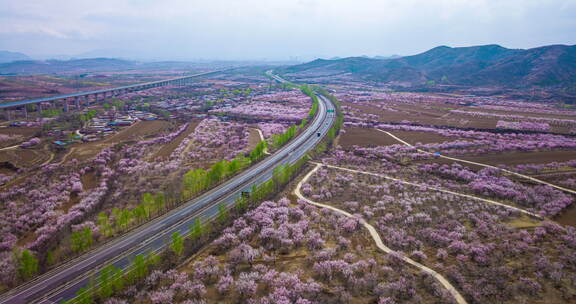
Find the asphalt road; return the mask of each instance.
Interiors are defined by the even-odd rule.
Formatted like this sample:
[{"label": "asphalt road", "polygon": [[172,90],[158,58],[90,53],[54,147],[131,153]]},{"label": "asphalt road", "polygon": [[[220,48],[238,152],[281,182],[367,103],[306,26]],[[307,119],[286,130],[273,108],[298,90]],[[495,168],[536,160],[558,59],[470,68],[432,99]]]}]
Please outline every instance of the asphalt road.
[{"label": "asphalt road", "polygon": [[[199,197],[188,202],[160,217],[51,271],[24,285],[7,293],[0,301],[0,303],[53,303],[71,299],[80,288],[87,285],[90,275],[98,271],[101,267],[111,263],[117,267],[124,269],[136,255],[161,251],[170,243],[171,233],[179,231],[181,235],[187,234],[189,228],[197,218],[210,219],[218,215],[218,206],[221,202],[229,207],[233,206],[236,198],[240,196],[242,191],[250,191],[253,184],[259,184],[266,181],[272,177],[274,168],[279,164],[294,163],[320,142],[335,121],[335,113],[327,113],[327,110],[334,109],[334,105],[326,98],[320,95],[318,113],[308,128],[285,146],[275,153],[226,182]],[[279,81],[285,81],[277,76],[272,76]]]}]

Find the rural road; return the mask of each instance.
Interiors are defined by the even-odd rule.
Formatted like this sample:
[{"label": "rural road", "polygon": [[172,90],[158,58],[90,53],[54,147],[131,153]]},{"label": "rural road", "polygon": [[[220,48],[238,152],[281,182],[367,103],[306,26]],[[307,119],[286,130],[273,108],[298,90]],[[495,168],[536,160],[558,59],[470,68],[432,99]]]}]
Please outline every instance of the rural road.
[{"label": "rural road", "polygon": [[[367,223],[364,219],[355,217],[355,216],[345,211],[332,206],[315,202],[310,200],[303,196],[300,190],[302,186],[323,164],[315,163],[316,165],[297,185],[293,193],[299,198],[309,203],[318,207],[328,209],[350,218],[359,219],[360,223],[366,228],[380,250],[388,254],[392,254],[396,252],[385,245],[384,244],[376,229],[371,224]],[[427,273],[436,279],[443,287],[447,289],[454,299],[459,304],[466,304],[467,302],[463,297],[454,287],[450,282],[441,275],[435,271],[403,255],[396,255],[405,262],[416,267],[422,271]]]},{"label": "rural road", "polygon": [[[243,191],[249,192],[254,184],[260,184],[273,177],[273,169],[281,164],[292,163],[297,161],[320,142],[335,121],[335,115],[326,111],[334,109],[334,105],[326,98],[320,95],[318,112],[315,118],[303,132],[278,151],[224,183],[162,216],[130,232],[76,258],[3,295],[0,303],[53,303],[74,298],[75,293],[81,288],[87,285],[90,276],[98,271],[103,266],[110,264],[122,269],[126,268],[136,255],[162,250],[170,243],[172,233],[178,231],[182,235],[186,235],[191,225],[198,219],[205,220],[217,216],[220,202],[231,208]],[[277,81],[284,82],[280,77],[272,75]]]},{"label": "rural road", "polygon": [[312,162],[314,164],[344,171],[361,174],[369,175],[379,177],[403,184],[410,185],[415,187],[428,189],[470,199],[475,200],[481,201],[513,210],[527,215],[533,217],[540,219],[544,219],[541,215],[519,208],[488,199],[471,195],[456,192],[428,185],[415,183],[392,177],[384,175],[366,171],[362,171],[353,169],[331,165]]},{"label": "rural road", "polygon": [[[534,178],[530,176],[514,172],[509,170],[486,164],[475,162],[457,158],[446,156],[440,154],[438,157],[451,160],[489,168],[497,169],[497,170],[529,180],[538,183],[550,186],[559,190],[570,193],[576,195],[576,191],[574,190],[563,187]],[[407,146],[414,147],[413,145],[405,141],[391,133],[380,129],[375,129],[386,134],[390,136],[399,142]],[[428,154],[433,155],[434,153],[419,149],[415,149],[419,152]]]},{"label": "rural road", "polygon": [[18,148],[20,145],[18,144],[19,145],[15,145],[3,148],[0,148],[0,151],[2,151],[14,149]]}]

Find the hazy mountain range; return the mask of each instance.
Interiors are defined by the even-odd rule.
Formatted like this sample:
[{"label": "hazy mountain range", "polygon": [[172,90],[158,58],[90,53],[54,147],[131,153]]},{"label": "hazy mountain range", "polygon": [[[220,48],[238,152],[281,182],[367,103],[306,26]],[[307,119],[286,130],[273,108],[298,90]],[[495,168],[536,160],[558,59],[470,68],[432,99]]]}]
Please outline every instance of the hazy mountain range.
[{"label": "hazy mountain range", "polygon": [[329,72],[336,73],[347,73],[362,79],[385,82],[402,82],[416,85],[426,83],[479,86],[525,87],[538,86],[574,86],[576,82],[576,46],[552,45],[529,49],[509,49],[496,45],[451,48],[446,46],[437,47],[423,53],[411,56],[383,59],[359,57],[353,57],[334,60],[326,60],[320,59],[307,63],[284,68],[282,72],[295,75],[305,72],[309,75],[315,72],[322,74]]},{"label": "hazy mountain range", "polygon": [[0,63],[4,63],[22,60],[30,60],[30,59],[27,55],[20,53],[16,52],[4,51],[0,50]]},{"label": "hazy mountain range", "polygon": [[[441,85],[486,86],[524,88],[536,86],[568,89],[572,91],[576,90],[576,46],[552,45],[529,49],[510,49],[495,45],[451,48],[453,47],[441,46],[413,56],[367,57],[334,58],[329,60],[319,59],[307,63],[285,67],[280,70],[289,76],[301,74],[312,75],[316,72],[320,75],[333,74],[348,74],[359,79],[383,82],[402,83],[410,85],[434,84]],[[0,74],[26,74],[124,70],[150,68],[185,68],[194,66],[194,63],[176,62],[140,62],[120,59],[98,58],[63,60],[31,60],[25,54],[0,51]]]}]

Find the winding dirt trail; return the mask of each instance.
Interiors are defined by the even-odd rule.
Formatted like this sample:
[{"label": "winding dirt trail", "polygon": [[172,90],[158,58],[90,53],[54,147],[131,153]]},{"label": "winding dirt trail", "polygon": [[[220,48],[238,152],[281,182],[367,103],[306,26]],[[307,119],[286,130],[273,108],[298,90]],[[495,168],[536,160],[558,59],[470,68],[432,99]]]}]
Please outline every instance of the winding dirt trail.
[{"label": "winding dirt trail", "polygon": [[[445,288],[446,288],[458,304],[467,304],[466,300],[463,297],[454,287],[450,282],[441,275],[432,269],[425,266],[403,255],[398,255],[398,257],[407,263],[414,266],[422,271],[427,273],[432,276]],[[310,204],[323,208],[329,209],[350,218],[356,218],[355,216],[345,211],[332,206],[319,203],[310,200],[303,196],[300,190],[302,186],[322,165],[322,164],[315,163],[316,165],[297,185],[293,193],[299,198]],[[385,245],[384,244],[378,233],[374,227],[362,219],[359,219],[364,228],[366,228],[375,242],[377,247],[384,252],[388,254],[392,254],[396,252]]]},{"label": "winding dirt trail", "polygon": [[370,175],[386,179],[404,184],[423,188],[458,196],[480,201],[514,210],[539,219],[545,219],[540,215],[532,212],[516,207],[505,204],[500,202],[471,195],[456,192],[432,186],[421,184],[415,183],[392,177],[367,171],[363,171],[341,167],[325,164],[314,162],[310,162],[317,165],[355,173]]},{"label": "winding dirt trail", "polygon": [[[538,179],[522,174],[514,172],[509,170],[486,164],[466,160],[452,157],[446,156],[440,154],[439,157],[442,158],[465,163],[471,164],[488,168],[496,169],[506,173],[520,177],[531,181],[550,186],[559,190],[570,193],[576,195],[576,191],[571,189],[566,188]],[[399,142],[407,146],[414,147],[413,145],[405,141],[391,133],[380,129],[375,129],[386,134],[390,136]],[[419,152],[433,155],[434,153],[419,149],[415,149]]]},{"label": "winding dirt trail", "polygon": [[21,145],[19,144],[17,145],[15,145],[3,148],[0,148],[0,151],[2,151],[14,149],[18,148]]},{"label": "winding dirt trail", "polygon": [[51,152],[50,151],[50,155],[49,159],[48,159],[38,166],[39,167],[41,167],[50,163],[55,157],[55,153]]},{"label": "winding dirt trail", "polygon": [[[261,140],[264,141],[265,139],[262,132],[259,128],[252,128],[257,131],[259,135]],[[271,154],[267,151],[267,147],[265,147],[264,150],[264,154],[270,155]]]}]

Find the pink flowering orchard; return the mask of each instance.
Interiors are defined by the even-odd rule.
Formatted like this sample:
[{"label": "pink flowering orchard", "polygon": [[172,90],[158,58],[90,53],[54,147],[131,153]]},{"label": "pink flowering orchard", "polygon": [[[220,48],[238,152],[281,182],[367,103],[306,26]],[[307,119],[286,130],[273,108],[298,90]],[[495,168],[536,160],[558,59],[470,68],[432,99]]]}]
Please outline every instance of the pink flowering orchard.
[{"label": "pink flowering orchard", "polygon": [[[0,194],[2,205],[0,209],[0,264],[3,265],[0,286],[14,286],[29,278],[19,277],[20,262],[14,252],[28,250],[39,263],[36,274],[50,269],[169,210],[182,202],[183,176],[190,170],[207,169],[221,160],[230,161],[246,157],[261,139],[251,134],[257,129],[263,132],[264,140],[269,140],[273,134],[282,134],[291,126],[307,116],[310,106],[309,97],[296,90],[274,89],[259,89],[258,80],[253,83],[218,80],[207,80],[194,85],[200,94],[193,97],[184,88],[171,86],[124,94],[103,107],[77,115],[90,115],[92,121],[84,121],[84,129],[80,126],[61,137],[51,137],[50,132],[31,137],[13,134],[0,134],[0,143],[9,145],[7,151],[53,154],[43,163],[0,172],[0,183],[4,186]],[[247,119],[228,117],[226,104],[239,108],[253,107],[253,103],[261,104],[262,112],[250,112],[257,115]],[[115,129],[108,126],[98,127],[101,122],[129,118],[136,118],[132,125]],[[109,129],[95,142],[82,139],[92,137],[92,131]],[[55,117],[51,120],[60,123],[64,126],[64,118]],[[57,140],[65,144],[60,147],[53,143]],[[266,105],[277,105],[277,109],[269,109]]]},{"label": "pink flowering orchard", "polygon": [[[148,304],[199,303],[298,304],[348,303],[409,304],[543,304],[576,303],[576,93],[574,84],[576,47],[556,45],[523,50],[488,45],[467,47],[440,46],[417,55],[384,57],[376,55],[315,60],[290,66],[306,54],[262,61],[133,61],[107,58],[0,62],[0,303],[56,302],[61,303]],[[361,11],[379,12],[377,3],[355,3],[353,8],[337,1],[323,7],[322,17],[312,5],[289,11],[293,16],[313,17],[321,31],[325,21],[350,24],[346,18],[333,18],[342,8],[372,25],[376,24]],[[315,35],[314,28],[299,36],[297,26],[288,36],[274,23],[268,36],[290,37],[289,53],[306,38],[317,51],[330,53],[329,35]],[[226,43],[227,51],[242,54],[241,43],[250,43],[253,55],[283,46],[259,46],[255,34],[248,31]],[[532,9],[518,4],[506,30],[527,27],[514,24]],[[199,40],[184,58],[198,58],[213,45]],[[186,3],[164,3],[164,7],[186,14]],[[466,25],[449,23],[453,16],[441,16],[449,27],[466,33]],[[398,4],[393,19],[379,13],[380,19],[394,23],[401,15],[402,5]],[[149,40],[162,44],[187,26],[159,40],[151,30]],[[254,15],[270,9],[261,2],[249,7]],[[186,49],[186,39],[171,44],[174,54]],[[176,13],[162,21],[186,26]],[[412,5],[412,15],[437,3]],[[540,18],[541,33],[549,30],[550,20]],[[357,39],[376,36],[370,26]],[[219,27],[244,16],[220,19]],[[451,10],[466,13],[459,3],[451,3]],[[571,7],[551,4],[564,12],[560,24]],[[242,6],[222,5],[239,14]],[[213,14],[198,4],[197,13]],[[205,22],[208,35],[216,30]],[[17,98],[28,89],[30,98]],[[67,41],[77,39],[64,30]],[[225,37],[236,37],[232,28]],[[139,5],[132,10],[147,13]]]}]

